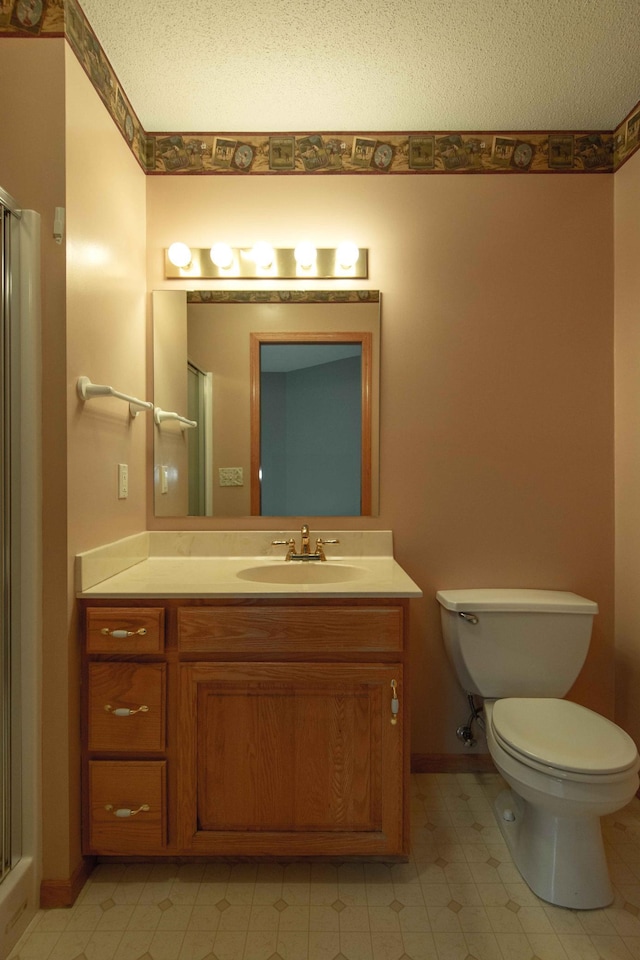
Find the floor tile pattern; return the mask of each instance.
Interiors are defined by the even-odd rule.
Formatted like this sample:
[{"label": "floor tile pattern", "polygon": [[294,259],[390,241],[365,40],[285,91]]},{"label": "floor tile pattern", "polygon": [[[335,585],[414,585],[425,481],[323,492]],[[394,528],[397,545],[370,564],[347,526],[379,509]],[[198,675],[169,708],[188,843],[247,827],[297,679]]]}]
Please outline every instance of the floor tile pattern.
[{"label": "floor tile pattern", "polygon": [[616,897],[612,905],[602,910],[578,911],[554,907],[540,900],[527,887],[513,865],[492,813],[491,800],[504,785],[496,774],[419,774],[412,776],[412,853],[408,863],[338,862],[210,862],[181,864],[102,864],[97,867],[73,908],[40,911],[8,960],[640,960],[640,799],[603,822],[603,829]]}]

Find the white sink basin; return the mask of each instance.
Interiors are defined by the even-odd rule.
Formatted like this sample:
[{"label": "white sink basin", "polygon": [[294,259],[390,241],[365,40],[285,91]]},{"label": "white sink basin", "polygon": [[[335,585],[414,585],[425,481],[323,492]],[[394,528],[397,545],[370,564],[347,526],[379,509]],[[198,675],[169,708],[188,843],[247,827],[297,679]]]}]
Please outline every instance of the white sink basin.
[{"label": "white sink basin", "polygon": [[275,565],[261,565],[245,568],[237,572],[237,577],[242,580],[261,583],[286,584],[304,584],[337,583],[352,581],[364,578],[367,574],[367,570],[357,566],[347,564],[316,561],[282,561]]}]

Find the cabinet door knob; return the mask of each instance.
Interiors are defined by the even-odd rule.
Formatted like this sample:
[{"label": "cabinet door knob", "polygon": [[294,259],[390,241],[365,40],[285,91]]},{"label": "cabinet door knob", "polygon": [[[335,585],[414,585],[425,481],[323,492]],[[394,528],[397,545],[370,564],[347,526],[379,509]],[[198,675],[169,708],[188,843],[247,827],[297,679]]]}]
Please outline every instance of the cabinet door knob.
[{"label": "cabinet door knob", "polygon": [[397,682],[394,678],[390,684],[392,689],[391,710],[391,719],[390,721],[392,725],[397,725],[397,718],[399,711],[399,700],[397,694]]},{"label": "cabinet door knob", "polygon": [[114,708],[111,704],[106,704],[104,708],[105,711],[119,717],[128,717],[133,716],[139,713],[145,713],[149,711],[149,706],[144,704],[134,708],[128,708],[124,707]]},{"label": "cabinet door knob", "polygon": [[135,816],[141,812],[149,812],[150,808],[149,804],[142,804],[138,809],[134,810],[130,808],[116,808],[111,804],[105,805],[105,810],[112,813],[119,818],[129,818]]},{"label": "cabinet door knob", "polygon": [[142,627],[134,631],[130,631],[125,629],[119,629],[111,630],[107,627],[103,627],[100,634],[107,636],[107,635],[117,639],[122,639],[134,636],[145,636],[147,632],[146,628]]}]

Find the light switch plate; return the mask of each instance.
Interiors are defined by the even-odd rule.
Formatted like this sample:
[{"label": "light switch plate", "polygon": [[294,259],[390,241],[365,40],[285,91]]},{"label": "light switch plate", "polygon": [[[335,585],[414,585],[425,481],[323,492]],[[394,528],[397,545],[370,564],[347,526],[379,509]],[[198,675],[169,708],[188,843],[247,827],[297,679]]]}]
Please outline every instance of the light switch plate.
[{"label": "light switch plate", "polygon": [[243,486],[243,467],[227,467],[225,468],[219,468],[219,486]]},{"label": "light switch plate", "polygon": [[118,466],[118,499],[126,499],[128,496],[128,464],[119,463]]}]

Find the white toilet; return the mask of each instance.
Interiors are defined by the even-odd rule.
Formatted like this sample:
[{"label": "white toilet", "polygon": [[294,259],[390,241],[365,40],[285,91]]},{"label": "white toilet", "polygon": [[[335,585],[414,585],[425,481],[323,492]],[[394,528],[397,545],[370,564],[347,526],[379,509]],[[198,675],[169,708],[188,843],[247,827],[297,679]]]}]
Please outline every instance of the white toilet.
[{"label": "white toilet", "polygon": [[599,818],[626,806],[638,789],[639,756],[633,740],[611,721],[570,701],[562,700],[582,668],[589,646],[593,619],[598,605],[573,593],[523,589],[472,589],[438,591],[446,650],[465,692],[483,697],[488,749],[498,770],[510,787],[495,800],[495,813],[511,855],[524,880],[539,897],[554,904],[579,909],[603,908],[614,899],[606,863]]}]

